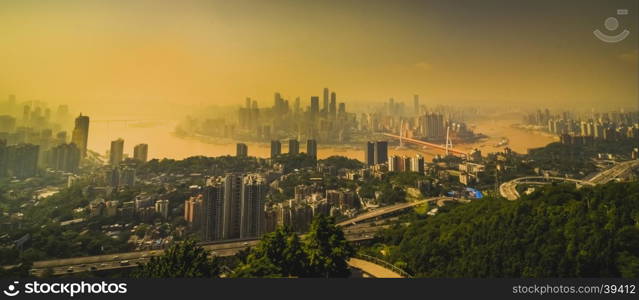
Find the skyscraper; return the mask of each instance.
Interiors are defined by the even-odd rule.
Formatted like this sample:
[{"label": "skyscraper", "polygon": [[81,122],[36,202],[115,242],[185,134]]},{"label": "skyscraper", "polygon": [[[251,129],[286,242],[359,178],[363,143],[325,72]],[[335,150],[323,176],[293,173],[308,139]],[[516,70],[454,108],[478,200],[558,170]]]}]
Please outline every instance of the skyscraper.
[{"label": "skyscraper", "polygon": [[[202,225],[203,229],[204,240],[212,241],[213,240],[219,240],[223,238],[224,222],[224,186],[218,179],[208,179],[203,192],[203,212],[200,217],[204,218],[198,223]],[[194,211],[195,219],[201,215]]]},{"label": "skyscraper", "polygon": [[418,154],[413,158],[412,162],[411,171],[414,172],[423,173],[424,171],[424,163],[425,161],[423,156]]},{"label": "skyscraper", "polygon": [[329,111],[329,90],[328,88],[324,88],[323,93],[323,101],[322,114],[324,115],[328,115]]},{"label": "skyscraper", "polygon": [[314,119],[318,116],[319,112],[319,97],[315,96],[312,96],[311,99],[310,112],[310,116],[313,120]]},{"label": "skyscraper", "polygon": [[419,95],[415,94],[414,97],[414,114],[419,115],[419,111],[420,107],[419,102]]},{"label": "skyscraper", "polygon": [[244,177],[242,181],[241,200],[241,213],[240,238],[257,237],[264,233],[265,217],[264,206],[265,208],[265,198],[267,187],[265,179],[258,175],[252,174]]},{"label": "skyscraper", "polygon": [[75,120],[75,126],[72,133],[72,141],[79,149],[81,153],[82,158],[86,157],[88,139],[89,127],[89,116],[83,116],[81,113]]},{"label": "skyscraper", "polygon": [[241,198],[242,176],[238,174],[227,174],[224,179],[224,186],[223,219],[223,233],[222,238],[227,239],[240,238],[241,220]]},{"label": "skyscraper", "polygon": [[135,159],[142,162],[146,162],[148,158],[148,145],[146,144],[139,144],[134,147],[134,159]]},{"label": "skyscraper", "polygon": [[237,143],[236,148],[236,156],[239,157],[247,157],[248,153],[248,148],[246,144],[242,143]]},{"label": "skyscraper", "polygon": [[109,161],[112,166],[118,166],[122,160],[123,158],[124,140],[120,138],[111,142],[110,155],[110,159]]},{"label": "skyscraper", "polygon": [[36,176],[38,168],[39,146],[31,144],[18,144],[18,145],[7,146],[7,165],[8,173],[11,175],[21,179]]},{"label": "skyscraper", "polygon": [[346,105],[343,101],[342,103],[339,103],[338,114],[338,118],[341,119],[345,118],[346,114]]},{"label": "skyscraper", "polygon": [[49,150],[46,156],[47,167],[60,171],[73,173],[78,170],[81,154],[79,148],[73,143],[68,144],[61,144],[54,147]]},{"label": "skyscraper", "polygon": [[281,154],[281,142],[278,140],[272,140],[271,143],[271,159],[275,158]]},{"label": "skyscraper", "polygon": [[375,164],[375,143],[370,141],[369,140],[366,144],[365,153],[365,161],[368,166],[371,166]]},{"label": "skyscraper", "polygon": [[308,139],[307,142],[306,149],[307,147],[307,154],[312,157],[316,159],[317,157],[317,144],[316,140],[312,139]]},{"label": "skyscraper", "polygon": [[294,139],[289,139],[288,144],[288,153],[291,155],[295,155],[299,154],[299,144],[298,140]]},{"label": "skyscraper", "polygon": [[155,209],[156,213],[160,215],[165,219],[169,218],[168,217],[169,207],[169,200],[165,199],[160,199],[162,200],[157,200],[155,203]]},{"label": "skyscraper", "polygon": [[427,114],[420,117],[421,128],[421,132],[424,138],[437,140],[441,139],[445,137],[445,126],[444,122],[443,115],[439,114],[431,113],[433,114]]},{"label": "skyscraper", "polygon": [[330,97],[330,103],[329,112],[331,117],[334,118],[336,117],[337,113],[336,92],[331,92]]},{"label": "skyscraper", "polygon": [[387,162],[388,160],[388,142],[384,141],[376,141],[374,147],[374,164],[382,164]]}]

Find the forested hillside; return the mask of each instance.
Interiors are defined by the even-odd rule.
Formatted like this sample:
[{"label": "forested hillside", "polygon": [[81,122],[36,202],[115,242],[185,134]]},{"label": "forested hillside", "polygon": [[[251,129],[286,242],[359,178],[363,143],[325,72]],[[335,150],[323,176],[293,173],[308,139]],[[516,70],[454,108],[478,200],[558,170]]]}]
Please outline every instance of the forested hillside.
[{"label": "forested hillside", "polygon": [[516,201],[487,198],[456,207],[448,212],[407,224],[398,224],[382,233],[382,243],[367,250],[372,254],[380,255],[420,277],[639,277],[639,182],[628,183],[612,183],[601,186],[577,189],[566,185],[548,186]]}]

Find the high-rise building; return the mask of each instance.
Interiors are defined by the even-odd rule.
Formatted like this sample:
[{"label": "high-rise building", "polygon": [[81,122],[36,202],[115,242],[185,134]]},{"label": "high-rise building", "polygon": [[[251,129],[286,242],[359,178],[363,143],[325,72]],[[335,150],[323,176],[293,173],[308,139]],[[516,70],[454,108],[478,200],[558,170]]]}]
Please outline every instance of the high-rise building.
[{"label": "high-rise building", "polygon": [[443,115],[439,114],[431,113],[420,117],[421,129],[421,133],[424,138],[438,140],[444,138],[446,133]]},{"label": "high-rise building", "polygon": [[242,176],[238,174],[227,174],[224,179],[224,187],[223,218],[223,233],[222,238],[227,239],[240,238],[241,210],[241,198]]},{"label": "high-rise building", "polygon": [[328,88],[324,88],[323,93],[323,101],[322,114],[324,115],[328,115],[329,111],[329,90]]},{"label": "high-rise building", "polygon": [[72,141],[79,149],[81,153],[82,158],[86,157],[87,149],[88,138],[89,128],[89,116],[83,116],[81,113],[75,120],[75,126],[72,133]]},{"label": "high-rise building", "polygon": [[337,109],[336,94],[335,92],[331,92],[330,96],[330,100],[329,111],[331,117],[335,118],[337,113]]},{"label": "high-rise building", "polygon": [[298,140],[294,139],[289,139],[288,144],[288,153],[291,155],[295,155],[299,154],[299,144]]},{"label": "high-rise building", "polygon": [[[203,230],[204,240],[208,240],[210,241],[223,239],[224,221],[224,184],[216,179],[209,179],[203,191],[203,210],[201,223]],[[194,217],[198,217],[197,213]]]},{"label": "high-rise building", "polygon": [[241,211],[240,238],[257,237],[264,233],[265,229],[265,196],[268,188],[264,178],[258,175],[247,175],[242,179],[241,200]]},{"label": "high-rise building", "polygon": [[420,111],[419,99],[419,95],[415,94],[414,97],[414,114],[419,115]]},{"label": "high-rise building", "polygon": [[47,166],[50,168],[61,171],[74,173],[78,171],[81,154],[80,149],[73,143],[68,144],[61,144],[54,147],[49,150],[46,155]]},{"label": "high-rise building", "polygon": [[148,144],[139,144],[134,147],[134,159],[142,162],[146,162],[148,158]]},{"label": "high-rise building", "polygon": [[411,157],[403,156],[401,157],[400,166],[400,171],[405,172],[409,172],[411,171],[412,161]]},{"label": "high-rise building", "polygon": [[155,203],[155,209],[156,213],[160,215],[165,219],[169,218],[168,217],[169,209],[169,200],[165,199],[160,199],[162,200],[157,200]]},{"label": "high-rise building", "polygon": [[388,142],[386,141],[376,141],[374,147],[374,164],[382,164],[387,162],[388,160]]},{"label": "high-rise building", "polygon": [[239,157],[247,157],[248,155],[248,148],[246,144],[242,143],[237,143],[236,148],[236,156]]},{"label": "high-rise building", "polygon": [[110,159],[109,161],[112,166],[117,166],[122,162],[123,158],[124,140],[120,138],[111,142],[110,153]]},{"label": "high-rise building", "polygon": [[365,153],[365,161],[368,166],[371,166],[375,164],[375,143],[370,141],[369,140],[366,144]]},{"label": "high-rise building", "polygon": [[311,99],[310,112],[310,116],[313,120],[314,119],[318,116],[319,112],[319,97],[315,96],[312,96]]},{"label": "high-rise building", "polygon": [[199,194],[191,197],[185,201],[184,208],[184,218],[191,228],[195,229],[199,229],[202,225],[204,220],[204,199],[203,194]]},{"label": "high-rise building", "polygon": [[316,159],[317,157],[317,144],[316,140],[312,139],[308,139],[307,142],[306,148],[307,152],[308,155]]},{"label": "high-rise building", "polygon": [[18,145],[7,146],[7,163],[8,161],[7,172],[11,175],[22,179],[37,176],[37,171],[39,152],[39,146],[31,144],[18,144]]},{"label": "high-rise building", "polygon": [[402,171],[400,169],[401,158],[400,157],[396,155],[391,155],[388,161],[388,170],[391,172],[398,172]]},{"label": "high-rise building", "polygon": [[281,156],[281,142],[278,140],[272,140],[271,143],[271,159],[278,157],[280,154]]},{"label": "high-rise building", "polygon": [[425,161],[423,156],[418,154],[415,157],[414,159],[413,157],[411,171],[420,173],[424,173],[424,165]]}]

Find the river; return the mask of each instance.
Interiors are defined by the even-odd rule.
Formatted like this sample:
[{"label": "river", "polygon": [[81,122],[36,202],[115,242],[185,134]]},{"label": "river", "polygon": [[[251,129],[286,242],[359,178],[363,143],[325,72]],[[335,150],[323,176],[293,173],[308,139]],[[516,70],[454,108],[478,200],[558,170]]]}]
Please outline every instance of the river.
[{"label": "river", "polygon": [[[97,120],[91,122],[88,147],[92,150],[104,155],[110,147],[110,141],[122,137],[125,141],[125,154],[132,155],[134,145],[141,143],[149,144],[149,159],[156,158],[166,158],[181,159],[196,155],[213,156],[234,155],[236,150],[236,142],[210,139],[212,140],[206,142],[200,139],[192,138],[181,138],[172,134],[178,121],[130,122],[106,122]],[[467,152],[474,148],[478,148],[484,154],[503,150],[503,147],[495,147],[502,137],[507,137],[509,141],[508,147],[519,153],[526,153],[527,149],[541,147],[557,140],[557,138],[543,133],[514,128],[510,125],[517,123],[517,119],[491,119],[472,123],[475,132],[486,134],[489,138],[476,142],[465,144],[454,144],[453,147]],[[357,147],[324,147],[320,144],[318,148],[318,158],[324,158],[335,155],[364,160],[364,145]],[[394,146],[389,146],[389,154],[406,155],[412,156],[420,153],[429,161],[435,154],[441,154],[441,151],[414,148],[398,149]],[[266,158],[270,156],[270,143],[247,143],[249,155]],[[304,151],[305,143],[301,141],[300,151]],[[283,142],[283,152],[287,152],[287,145]]]}]

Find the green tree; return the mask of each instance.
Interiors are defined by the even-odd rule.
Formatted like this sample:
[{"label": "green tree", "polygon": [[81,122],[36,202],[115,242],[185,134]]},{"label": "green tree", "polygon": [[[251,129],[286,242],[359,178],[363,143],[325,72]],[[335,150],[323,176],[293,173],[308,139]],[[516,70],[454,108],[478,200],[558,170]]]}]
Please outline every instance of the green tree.
[{"label": "green tree", "polygon": [[239,277],[302,277],[306,275],[307,256],[303,249],[302,245],[298,236],[287,227],[280,227],[276,231],[266,234],[255,248],[253,248],[247,257],[246,262],[241,264],[235,272],[234,276]]},{"label": "green tree", "polygon": [[306,237],[305,243],[306,252],[309,258],[309,270],[311,276],[322,277],[348,277],[350,273],[347,263],[348,259],[354,255],[354,250],[345,238],[342,230],[334,224],[334,219],[321,215],[315,217],[311,225],[310,231]]},{"label": "green tree", "polygon": [[135,276],[141,278],[184,278],[207,277],[217,277],[219,274],[219,262],[216,258],[208,259],[208,251],[204,250],[201,246],[198,246],[194,240],[190,239],[183,242],[173,244],[160,256],[154,257],[137,272]]}]

